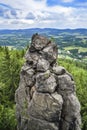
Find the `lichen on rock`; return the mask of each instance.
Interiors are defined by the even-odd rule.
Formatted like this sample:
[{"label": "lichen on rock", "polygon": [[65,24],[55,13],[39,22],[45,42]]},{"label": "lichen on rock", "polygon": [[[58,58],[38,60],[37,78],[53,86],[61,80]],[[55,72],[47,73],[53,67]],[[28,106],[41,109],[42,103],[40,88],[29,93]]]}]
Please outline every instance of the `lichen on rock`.
[{"label": "lichen on rock", "polygon": [[69,73],[67,71],[64,67],[60,66],[57,65],[57,61],[58,51],[57,45],[45,37],[41,36],[37,34],[32,35],[31,45],[25,55],[26,62],[23,66],[21,70],[20,77],[20,81],[19,86],[15,93],[16,107],[16,115],[18,123],[18,130],[81,130],[80,126],[81,126],[80,108],[80,104],[76,95],[75,88],[75,84],[72,75]]}]

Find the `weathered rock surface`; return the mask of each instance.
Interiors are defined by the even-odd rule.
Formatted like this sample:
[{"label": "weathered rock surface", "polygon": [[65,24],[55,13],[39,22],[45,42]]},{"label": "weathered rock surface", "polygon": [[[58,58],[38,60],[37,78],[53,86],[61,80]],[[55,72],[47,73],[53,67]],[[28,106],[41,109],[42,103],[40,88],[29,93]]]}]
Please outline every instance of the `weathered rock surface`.
[{"label": "weathered rock surface", "polygon": [[49,70],[50,65],[48,61],[42,58],[41,57],[38,61],[37,66],[37,71],[45,72],[45,71]]},{"label": "weathered rock surface", "polygon": [[18,89],[17,89],[15,94],[16,106],[16,115],[18,123],[18,130],[81,130],[80,126],[81,126],[80,108],[80,104],[77,97],[76,98],[75,85],[73,78],[71,74],[67,72],[65,68],[61,66],[57,66],[56,60],[57,60],[58,53],[58,49],[55,43],[52,43],[51,41],[44,37],[37,34],[36,34],[32,36],[32,40],[31,45],[25,56],[26,62],[22,68],[21,70],[20,77],[20,81]]},{"label": "weathered rock surface", "polygon": [[36,87],[37,91],[44,93],[42,92],[51,93],[55,92],[56,86],[57,86],[55,77],[51,74],[49,76],[49,72],[44,72],[46,73],[41,73],[37,74],[36,79]]}]

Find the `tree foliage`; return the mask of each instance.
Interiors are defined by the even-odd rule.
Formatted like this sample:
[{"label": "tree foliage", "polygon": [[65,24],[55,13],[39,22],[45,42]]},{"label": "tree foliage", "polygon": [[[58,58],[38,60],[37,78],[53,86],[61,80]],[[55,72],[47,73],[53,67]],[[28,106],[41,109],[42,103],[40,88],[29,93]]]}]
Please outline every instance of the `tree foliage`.
[{"label": "tree foliage", "polygon": [[2,48],[1,46],[0,51],[1,49],[0,54],[0,130],[14,130],[16,129],[16,125],[15,110],[15,103],[14,99],[15,91],[17,88],[19,81],[19,75],[21,67],[23,63],[23,60],[24,50],[19,50],[21,51],[15,50],[9,50],[8,47],[7,47]]}]

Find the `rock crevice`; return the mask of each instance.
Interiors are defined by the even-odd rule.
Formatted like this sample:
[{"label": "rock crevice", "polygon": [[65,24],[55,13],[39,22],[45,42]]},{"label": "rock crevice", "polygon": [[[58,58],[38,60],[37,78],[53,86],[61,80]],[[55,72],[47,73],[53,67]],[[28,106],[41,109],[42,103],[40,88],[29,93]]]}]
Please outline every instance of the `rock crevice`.
[{"label": "rock crevice", "polygon": [[31,45],[27,52],[25,56],[26,62],[23,66],[21,70],[20,77],[20,81],[19,86],[15,93],[16,107],[16,115],[18,123],[18,130],[81,130],[80,126],[81,126],[80,108],[80,104],[77,97],[76,98],[75,85],[72,75],[68,73],[64,67],[60,66],[58,66],[56,60],[57,62],[58,50],[57,45],[45,37],[36,34],[32,36],[32,38]]}]

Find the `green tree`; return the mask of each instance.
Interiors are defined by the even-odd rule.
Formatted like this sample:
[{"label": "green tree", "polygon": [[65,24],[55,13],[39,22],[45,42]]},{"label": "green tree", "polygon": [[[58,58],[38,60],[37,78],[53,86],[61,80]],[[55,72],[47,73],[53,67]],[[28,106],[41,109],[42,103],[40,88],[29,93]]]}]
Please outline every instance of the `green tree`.
[{"label": "green tree", "polygon": [[14,99],[15,91],[17,88],[19,81],[19,74],[21,67],[23,63],[23,54],[24,52],[16,50],[9,50],[8,47],[3,48],[0,52],[0,130],[16,130],[16,123],[15,112],[15,108]]}]

